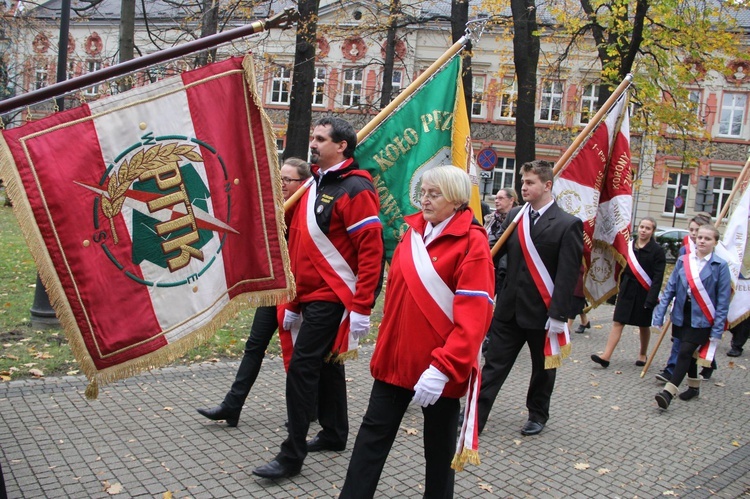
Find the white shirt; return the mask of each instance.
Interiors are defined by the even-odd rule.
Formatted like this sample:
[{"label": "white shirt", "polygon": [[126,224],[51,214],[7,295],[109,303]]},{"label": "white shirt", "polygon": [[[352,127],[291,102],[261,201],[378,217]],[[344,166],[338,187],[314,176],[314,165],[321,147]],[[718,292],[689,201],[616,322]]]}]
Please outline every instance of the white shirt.
[{"label": "white shirt", "polygon": [[425,228],[424,238],[425,246],[429,244],[433,240],[440,235],[449,222],[453,217],[455,213],[449,217],[436,225],[434,225],[430,222],[428,222]]}]

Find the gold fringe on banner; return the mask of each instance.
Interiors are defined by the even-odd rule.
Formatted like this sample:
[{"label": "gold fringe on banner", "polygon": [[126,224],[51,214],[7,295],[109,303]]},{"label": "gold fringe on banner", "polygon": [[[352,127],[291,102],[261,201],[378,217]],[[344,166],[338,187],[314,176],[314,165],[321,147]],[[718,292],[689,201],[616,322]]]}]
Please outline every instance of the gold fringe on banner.
[{"label": "gold fringe on banner", "polygon": [[481,465],[480,457],[478,451],[470,449],[465,448],[460,454],[456,454],[453,459],[451,464],[451,468],[459,472],[464,470],[466,464]]}]

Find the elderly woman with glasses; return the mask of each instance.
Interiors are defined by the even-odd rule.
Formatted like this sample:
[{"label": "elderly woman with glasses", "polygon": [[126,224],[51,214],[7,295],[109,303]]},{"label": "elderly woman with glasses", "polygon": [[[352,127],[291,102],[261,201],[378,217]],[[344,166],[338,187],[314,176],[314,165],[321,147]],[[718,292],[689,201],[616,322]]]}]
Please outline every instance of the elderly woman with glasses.
[{"label": "elderly woman with glasses", "polygon": [[409,403],[415,403],[422,407],[424,419],[424,451],[426,463],[425,497],[453,497],[454,473],[451,464],[455,454],[460,398],[467,393],[472,375],[477,373],[479,348],[491,321],[494,289],[493,268],[485,230],[468,207],[471,186],[468,174],[452,165],[430,169],[422,176],[420,196],[422,211],[404,218],[408,229],[395,250],[388,275],[384,314],[371,364],[374,381],[367,410],[357,436],[347,474],[340,498],[373,497],[384,465]]}]

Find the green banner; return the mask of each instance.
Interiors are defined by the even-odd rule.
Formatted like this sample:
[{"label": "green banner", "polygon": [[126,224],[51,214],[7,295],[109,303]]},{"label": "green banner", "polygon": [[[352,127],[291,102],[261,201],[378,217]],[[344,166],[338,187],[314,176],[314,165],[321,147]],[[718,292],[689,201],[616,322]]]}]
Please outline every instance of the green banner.
[{"label": "green banner", "polygon": [[402,217],[421,210],[418,196],[421,176],[426,170],[435,166],[451,164],[451,146],[458,77],[461,63],[460,57],[454,57],[418,89],[398,108],[372,131],[356,148],[355,157],[361,168],[367,170],[372,176],[380,197],[381,208],[380,217],[384,231],[386,256],[390,260],[396,245],[407,229]]}]

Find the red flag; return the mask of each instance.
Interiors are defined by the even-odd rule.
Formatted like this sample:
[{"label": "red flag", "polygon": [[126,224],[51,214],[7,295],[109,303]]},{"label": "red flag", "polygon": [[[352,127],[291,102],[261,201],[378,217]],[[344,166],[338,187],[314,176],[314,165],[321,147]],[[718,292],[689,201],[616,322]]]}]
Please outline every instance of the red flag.
[{"label": "red flag", "polygon": [[9,181],[14,207],[52,302],[81,368],[92,381],[87,395],[96,397],[97,386],[170,361],[212,334],[238,310],[251,305],[268,305],[289,299],[294,292],[283,233],[281,189],[271,124],[258,105],[251,59],[234,58],[82,106],[15,129],[5,130],[0,145],[0,174]]}]

